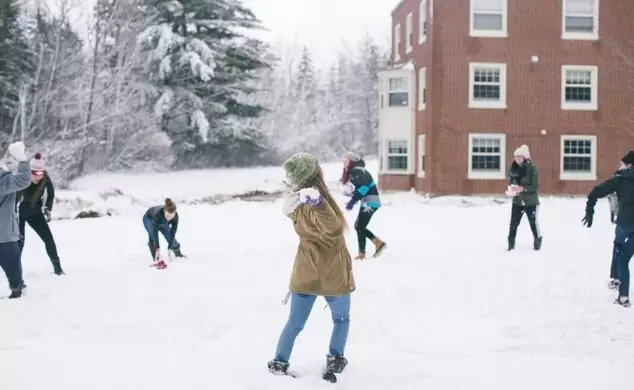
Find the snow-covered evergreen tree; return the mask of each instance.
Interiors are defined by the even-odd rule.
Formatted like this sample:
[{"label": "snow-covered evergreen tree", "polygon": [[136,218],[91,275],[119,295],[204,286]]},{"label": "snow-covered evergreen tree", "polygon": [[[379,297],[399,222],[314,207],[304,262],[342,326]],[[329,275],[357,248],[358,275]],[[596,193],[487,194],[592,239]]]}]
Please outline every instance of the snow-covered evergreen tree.
[{"label": "snow-covered evergreen tree", "polygon": [[244,104],[243,94],[247,93],[253,71],[266,66],[263,57],[267,48],[259,41],[245,38],[238,30],[258,28],[260,23],[250,10],[242,5],[239,0],[145,0],[146,11],[155,14],[156,24],[148,28],[139,38],[148,48],[148,68],[151,79],[162,92],[155,105],[156,113],[162,117],[162,127],[169,135],[172,140],[179,165],[207,165],[215,160],[227,159],[227,149],[231,149],[231,143],[246,141],[254,143],[258,137],[254,129],[234,129],[238,123],[235,119],[256,116],[261,113],[263,107]]}]

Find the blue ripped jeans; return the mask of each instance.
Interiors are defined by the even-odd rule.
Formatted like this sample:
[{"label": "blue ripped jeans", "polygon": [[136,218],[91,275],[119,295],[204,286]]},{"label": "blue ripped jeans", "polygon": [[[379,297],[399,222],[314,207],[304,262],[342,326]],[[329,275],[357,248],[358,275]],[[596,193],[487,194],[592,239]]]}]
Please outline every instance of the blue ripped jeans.
[{"label": "blue ripped jeans", "polygon": [[[287,322],[280,336],[277,347],[275,357],[276,361],[288,363],[297,337],[304,327],[316,300],[317,296],[304,294],[292,293],[290,301],[290,314]],[[351,296],[349,295],[334,297],[324,297],[330,307],[333,323],[333,328],[330,341],[329,354],[336,357],[343,357],[349,331]]]}]

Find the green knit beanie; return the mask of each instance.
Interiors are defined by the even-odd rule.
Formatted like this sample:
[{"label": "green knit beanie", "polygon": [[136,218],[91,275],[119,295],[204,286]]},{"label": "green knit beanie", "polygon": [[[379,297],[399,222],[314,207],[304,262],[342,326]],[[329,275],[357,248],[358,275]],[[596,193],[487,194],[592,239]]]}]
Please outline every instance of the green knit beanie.
[{"label": "green knit beanie", "polygon": [[287,178],[291,184],[297,187],[301,187],[306,184],[318,174],[319,170],[319,166],[317,161],[311,154],[300,152],[288,158],[283,165]]}]

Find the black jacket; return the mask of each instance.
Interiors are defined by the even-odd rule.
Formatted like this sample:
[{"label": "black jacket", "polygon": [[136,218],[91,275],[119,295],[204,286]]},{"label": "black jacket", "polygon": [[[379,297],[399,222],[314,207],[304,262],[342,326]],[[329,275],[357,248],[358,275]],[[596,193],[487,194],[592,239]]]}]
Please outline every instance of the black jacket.
[{"label": "black jacket", "polygon": [[518,205],[535,206],[540,204],[538,195],[539,187],[539,174],[537,169],[532,162],[533,161],[527,159],[521,166],[514,162],[511,165],[509,172],[509,185],[518,185],[524,187],[524,191],[513,197],[513,203]]},{"label": "black jacket", "polygon": [[377,209],[381,206],[381,202],[377,186],[373,179],[372,175],[365,168],[365,161],[362,159],[351,163],[352,165],[350,177],[350,182],[355,188],[351,198],[357,201],[362,200],[365,206],[375,209]]},{"label": "black jacket", "polygon": [[592,189],[588,196],[586,207],[586,214],[594,215],[594,208],[598,199],[603,198],[615,192],[618,200],[618,212],[616,224],[628,229],[634,229],[634,168],[628,168],[626,169],[618,170],[613,177],[598,185]]},{"label": "black jacket", "polygon": [[[54,186],[48,174],[45,175],[38,184],[32,183],[24,190],[23,190],[17,198],[19,205],[19,213],[21,217],[30,217],[42,212],[42,208],[46,208],[51,212],[53,207],[55,194]],[[46,203],[43,202],[43,197],[46,196]]]},{"label": "black jacket", "polygon": [[166,221],[164,213],[164,206],[155,206],[148,209],[144,215],[144,218],[148,218],[151,222],[154,229],[152,233],[153,235],[152,239],[158,246],[159,240],[158,234],[161,227],[169,226],[170,228],[171,235],[168,241],[168,249],[173,249],[173,244],[175,240],[176,234],[178,227],[179,217],[177,212],[174,217],[171,221]]}]

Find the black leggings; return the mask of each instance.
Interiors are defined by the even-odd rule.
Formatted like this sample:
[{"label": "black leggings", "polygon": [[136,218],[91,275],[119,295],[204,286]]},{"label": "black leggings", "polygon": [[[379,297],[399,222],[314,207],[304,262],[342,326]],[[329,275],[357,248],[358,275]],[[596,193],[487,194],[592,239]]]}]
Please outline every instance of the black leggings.
[{"label": "black leggings", "polygon": [[31,216],[27,217],[20,216],[19,223],[19,230],[21,238],[20,243],[20,252],[22,252],[25,241],[25,225],[27,222],[45,244],[46,251],[51,261],[59,260],[56,245],[52,233],[43,213],[39,212]]},{"label": "black leggings", "polygon": [[367,227],[373,215],[376,210],[371,208],[365,208],[361,205],[358,216],[355,222],[355,229],[357,233],[359,253],[365,253],[366,247],[366,239],[374,240],[375,236]]},{"label": "black leggings", "polygon": [[537,217],[538,206],[525,206],[514,204],[513,203],[512,208],[509,235],[510,238],[515,238],[516,236],[518,227],[521,221],[522,217],[525,212],[527,215],[532,233],[535,239],[541,237],[541,231],[540,233]]}]

